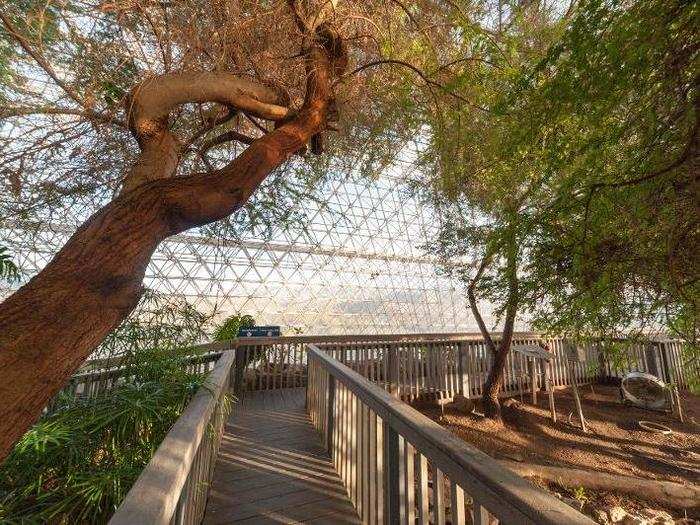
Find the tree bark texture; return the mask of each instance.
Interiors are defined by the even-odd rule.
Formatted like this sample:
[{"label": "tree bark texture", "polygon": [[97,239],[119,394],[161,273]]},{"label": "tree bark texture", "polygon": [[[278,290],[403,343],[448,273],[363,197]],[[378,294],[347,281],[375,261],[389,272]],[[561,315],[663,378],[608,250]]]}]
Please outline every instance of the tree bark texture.
[{"label": "tree bark texture", "polygon": [[505,316],[504,326],[501,339],[496,343],[491,336],[481,315],[478,306],[475,293],[476,286],[483,273],[491,262],[493,254],[486,254],[468,288],[468,298],[471,310],[477,322],[486,347],[492,357],[492,364],[482,390],[482,404],[485,416],[496,421],[502,421],[501,409],[499,397],[505,374],[505,367],[511,347],[518,304],[517,255],[517,247],[513,243],[506,256],[506,271],[508,279],[508,293]]},{"label": "tree bark texture", "polygon": [[[266,92],[254,99],[233,88],[242,84],[230,78],[222,85],[209,85],[221,79],[200,75],[195,86],[180,78],[175,79],[184,90],[173,89],[166,92],[166,100],[156,98],[149,103],[150,92],[137,94],[138,104],[145,104],[131,121],[139,141],[144,159],[132,170],[138,173],[128,189],[86,221],[46,267],[0,306],[0,460],[5,458],[15,443],[40,415],[45,406],[96,347],[134,308],[142,294],[142,282],[148,262],[160,242],[173,234],[226,217],[243,205],[266,176],[324,129],[331,96],[331,82],[337,63],[337,46],[329,45],[327,34],[306,53],[309,62],[306,100],[301,110],[272,131],[252,143],[242,154],[221,170],[209,173],[172,178],[172,159],[166,155],[160,163],[169,164],[168,173],[153,175],[160,145],[171,140],[166,125],[168,109],[175,104],[192,101],[230,102],[233,94],[235,103],[253,111],[271,109],[260,102],[275,103]],[[272,105],[273,116],[288,112]],[[164,144],[164,152],[172,152],[171,145]]]}]

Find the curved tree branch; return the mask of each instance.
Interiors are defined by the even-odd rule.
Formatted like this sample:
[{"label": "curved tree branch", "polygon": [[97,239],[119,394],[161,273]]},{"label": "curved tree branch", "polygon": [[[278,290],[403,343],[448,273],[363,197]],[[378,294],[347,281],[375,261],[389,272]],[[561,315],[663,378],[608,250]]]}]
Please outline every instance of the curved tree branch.
[{"label": "curved tree branch", "polygon": [[128,106],[129,122],[136,134],[148,133],[150,128],[167,117],[174,108],[185,103],[200,103],[213,102],[228,106],[255,116],[269,120],[277,121],[289,118],[291,109],[281,105],[282,97],[271,89],[254,82],[240,78],[228,72],[181,72],[156,76],[142,82],[132,90]]},{"label": "curved tree branch", "polygon": [[[700,147],[700,118],[697,118],[692,128],[685,146],[680,154],[675,160],[664,167],[641,176],[631,179],[608,183],[600,182],[590,185],[588,191],[584,208],[583,227],[582,237],[580,243],[581,249],[585,250],[586,248],[592,202],[597,192],[606,188],[615,189],[632,186],[646,182],[665,175],[680,167],[688,161],[697,158]],[[700,96],[695,99],[695,107],[696,111],[700,112]],[[700,176],[696,170],[694,178],[696,180],[700,179]]]},{"label": "curved tree branch", "polygon": [[268,120],[279,121],[290,118],[294,112],[281,104],[284,98],[270,88],[238,77],[228,72],[182,72],[155,76],[141,83],[132,90],[127,107],[129,125],[142,151],[124,181],[123,191],[127,192],[148,181],[171,177],[175,174],[182,149],[179,142],[169,128],[169,115],[177,106],[188,103],[218,103]]},{"label": "curved tree branch", "polygon": [[403,60],[389,59],[381,59],[364,64],[345,74],[342,78],[354,75],[364,70],[381,65],[398,65],[409,69],[418,75],[428,86],[435,87],[439,89],[448,95],[474,108],[490,114],[489,109],[472,102],[455,92],[450,90],[443,85],[431,79],[421,70],[415,66]]},{"label": "curved tree branch", "polygon": [[256,139],[254,138],[234,130],[230,130],[204,142],[200,149],[202,152],[206,152],[210,149],[219,145],[234,141],[249,145],[253,143]]},{"label": "curved tree branch", "polygon": [[490,264],[494,254],[490,251],[487,251],[480,264],[475,275],[470,282],[467,291],[468,299],[471,311],[476,321],[483,338],[484,338],[485,344],[493,356],[496,352],[496,348],[492,338],[479,309],[475,294],[475,289],[485,270]]}]

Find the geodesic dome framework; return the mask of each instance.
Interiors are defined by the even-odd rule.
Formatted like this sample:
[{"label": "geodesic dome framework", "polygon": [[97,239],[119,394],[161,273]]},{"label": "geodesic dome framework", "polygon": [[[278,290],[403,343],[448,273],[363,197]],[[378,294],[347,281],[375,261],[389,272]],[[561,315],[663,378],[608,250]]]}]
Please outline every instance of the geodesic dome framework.
[{"label": "geodesic dome framework", "polygon": [[[266,238],[243,232],[224,238],[212,238],[195,231],[175,236],[162,243],[149,265],[144,284],[158,291],[184,297],[202,311],[217,310],[222,316],[240,312],[253,315],[260,324],[281,324],[284,333],[326,334],[363,333],[438,332],[474,329],[458,282],[439,274],[434,260],[420,247],[431,239],[436,223],[431,211],[401,189],[399,181],[385,176],[376,180],[333,180],[319,189],[318,204],[305,203],[308,220],[304,226],[275,231]],[[4,244],[9,246],[25,276],[31,276],[46,264],[74,230],[78,222],[29,224],[15,221],[6,224],[2,235]]]}]

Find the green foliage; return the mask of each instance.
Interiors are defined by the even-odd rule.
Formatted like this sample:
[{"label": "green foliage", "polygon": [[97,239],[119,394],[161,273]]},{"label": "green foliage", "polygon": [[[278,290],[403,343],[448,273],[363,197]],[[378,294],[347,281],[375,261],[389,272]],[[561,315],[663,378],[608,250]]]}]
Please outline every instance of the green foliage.
[{"label": "green foliage", "polygon": [[583,504],[587,502],[589,498],[588,497],[585,489],[583,486],[579,486],[575,488],[572,491],[574,499],[576,499],[579,503]]},{"label": "green foliage", "polygon": [[[531,277],[550,299],[545,308],[537,308],[537,323],[546,328],[614,331],[631,327],[650,329],[661,323],[670,329],[682,311],[689,318],[698,319],[698,217],[693,204],[698,199],[693,181],[698,137],[698,40],[694,22],[698,16],[698,4],[682,2],[636,2],[629,4],[593,1],[584,3],[561,40],[509,96],[509,107],[521,120],[527,117],[535,125],[516,136],[516,144],[541,146],[541,150],[530,151],[520,160],[540,167],[541,179],[532,190],[539,208],[532,232]],[[683,336],[692,342],[698,333],[686,323]]]},{"label": "green foliage", "polygon": [[689,390],[696,395],[700,395],[700,349],[697,344],[695,345],[690,344],[685,347],[682,356],[683,365]]},{"label": "green foliage", "polygon": [[147,289],[142,296],[138,307],[122,324],[109,334],[96,351],[94,357],[111,357],[118,356],[126,360],[134,358],[141,362],[140,357],[153,350],[169,352],[174,355],[191,354],[190,347],[206,340],[208,328],[212,315],[201,313],[186,301]]},{"label": "green foliage", "polygon": [[4,280],[11,283],[20,279],[20,273],[18,267],[14,263],[11,258],[6,247],[0,245],[0,280]]},{"label": "green foliage", "polygon": [[255,321],[253,317],[249,315],[237,314],[227,318],[214,330],[214,341],[229,341],[237,338],[240,328],[247,328],[255,326]]},{"label": "green foliage", "polygon": [[123,498],[193,395],[204,383],[204,375],[188,372],[182,365],[181,352],[174,352],[171,336],[176,340],[194,342],[192,334],[202,333],[204,318],[193,315],[193,309],[185,303],[169,301],[151,292],[146,298],[139,313],[134,315],[118,329],[119,335],[121,364],[132,372],[118,386],[96,397],[60,399],[56,410],[46,415],[25,434],[0,468],[0,521],[4,523],[105,523]]},{"label": "green foliage", "polygon": [[[585,337],[664,329],[697,345],[700,305],[700,267],[697,178],[700,47],[696,26],[700,8],[696,2],[655,0],[649,1],[588,0],[579,4],[569,18],[531,24],[517,20],[506,34],[505,59],[491,52],[492,64],[455,79],[465,92],[479,95],[474,102],[485,109],[461,108],[434,122],[427,158],[434,159],[436,179],[432,181],[445,220],[434,250],[450,259],[471,249],[482,254],[495,247],[498,262],[505,239],[515,234],[519,248],[520,303],[536,328]],[[493,287],[482,290],[483,295],[502,305],[505,280],[491,279]],[[469,265],[463,265],[467,274],[473,273]]]}]

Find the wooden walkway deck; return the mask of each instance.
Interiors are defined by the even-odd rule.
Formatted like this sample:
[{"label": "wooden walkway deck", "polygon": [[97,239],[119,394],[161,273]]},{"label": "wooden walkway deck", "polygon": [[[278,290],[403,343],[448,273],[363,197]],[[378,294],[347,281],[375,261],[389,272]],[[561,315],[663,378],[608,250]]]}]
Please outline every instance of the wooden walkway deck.
[{"label": "wooden walkway deck", "polygon": [[296,523],[325,524],[360,524],[358,516],[305,410],[305,388],[246,393],[240,402],[236,403],[226,427],[214,473],[204,520],[204,525],[239,524],[291,524]]}]

